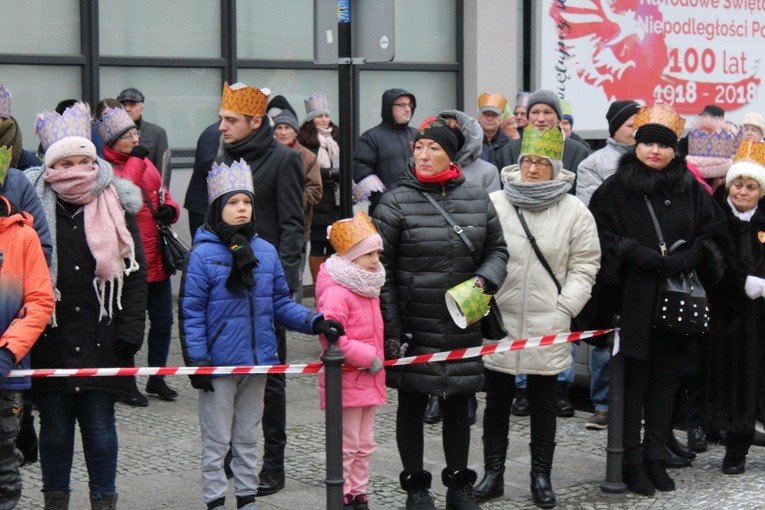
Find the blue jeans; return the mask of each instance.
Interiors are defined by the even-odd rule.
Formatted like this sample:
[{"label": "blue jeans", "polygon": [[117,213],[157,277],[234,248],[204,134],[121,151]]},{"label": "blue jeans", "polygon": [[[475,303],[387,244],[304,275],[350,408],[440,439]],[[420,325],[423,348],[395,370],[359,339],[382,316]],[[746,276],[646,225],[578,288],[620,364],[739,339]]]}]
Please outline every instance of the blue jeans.
[{"label": "blue jeans", "polygon": [[602,348],[592,347],[590,350],[590,398],[595,410],[599,410],[608,411],[608,405],[610,374],[610,367],[611,347]]},{"label": "blue jeans", "polygon": [[[148,283],[147,309],[150,326],[148,337],[148,366],[153,367],[159,367],[166,366],[171,338],[171,332],[173,321],[173,312],[172,308],[173,302],[171,281],[169,278],[162,281]],[[165,376],[152,376],[160,379]]]},{"label": "blue jeans", "polygon": [[[574,366],[572,361],[572,364],[569,368],[558,374],[557,381],[566,385],[569,386],[574,382]],[[527,383],[526,374],[516,374],[515,385],[517,389],[526,389]],[[575,359],[577,348],[577,344],[571,344],[571,350],[572,360]]]},{"label": "blue jeans", "polygon": [[100,391],[88,391],[77,395],[61,391],[40,394],[36,398],[40,415],[39,449],[44,492],[51,491],[61,491],[70,492],[70,478],[73,459],[75,425],[75,421],[79,423],[85,460],[89,476],[90,495],[94,499],[100,499],[114,495],[116,491],[115,481],[117,464],[118,442],[115,421],[115,396],[109,393]]},{"label": "blue jeans", "polygon": [[23,404],[22,393],[18,391],[0,389],[0,509],[7,510],[15,508],[21,496],[22,488],[22,480],[19,468],[22,460],[22,455],[15,447],[16,439],[21,426],[21,421]]}]

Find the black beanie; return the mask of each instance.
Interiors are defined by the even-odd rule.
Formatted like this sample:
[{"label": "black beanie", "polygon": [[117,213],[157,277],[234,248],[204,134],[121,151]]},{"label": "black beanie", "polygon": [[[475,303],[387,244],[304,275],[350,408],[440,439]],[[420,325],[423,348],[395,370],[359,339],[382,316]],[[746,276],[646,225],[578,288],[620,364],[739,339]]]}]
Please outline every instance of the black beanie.
[{"label": "black beanie", "polygon": [[414,141],[424,138],[430,139],[436,142],[442,147],[449,157],[453,163],[464,143],[464,137],[456,125],[456,121],[454,121],[454,128],[448,119],[435,119],[422,125],[416,134]]},{"label": "black beanie", "polygon": [[298,117],[295,111],[291,105],[285,97],[281,95],[277,95],[272,98],[268,103],[267,110],[271,110],[273,108],[277,108],[281,110],[287,110],[291,112],[295,116],[296,120]]},{"label": "black beanie", "polygon": [[678,147],[678,138],[675,132],[663,125],[653,123],[641,126],[635,134],[635,139],[637,143],[659,143],[670,147],[677,151]]},{"label": "black beanie", "polygon": [[612,102],[606,114],[606,118],[609,124],[609,134],[612,138],[615,133],[631,116],[636,114],[641,107],[637,102],[629,100],[621,100]]}]

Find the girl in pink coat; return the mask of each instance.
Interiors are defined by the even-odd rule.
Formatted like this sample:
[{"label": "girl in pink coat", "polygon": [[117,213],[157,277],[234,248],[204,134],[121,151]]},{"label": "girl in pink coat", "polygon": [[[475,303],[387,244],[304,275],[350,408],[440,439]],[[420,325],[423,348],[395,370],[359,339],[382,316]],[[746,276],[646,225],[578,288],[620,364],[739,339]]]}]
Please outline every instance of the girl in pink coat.
[{"label": "girl in pink coat", "polygon": [[[323,313],[325,318],[339,321],[345,327],[345,334],[338,339],[338,346],[345,356],[346,364],[363,370],[344,371],[342,376],[344,505],[344,509],[367,509],[366,489],[369,478],[369,462],[376,445],[373,431],[376,407],[386,403],[385,375],[383,370],[383,323],[378,296],[385,280],[385,271],[378,258],[383,246],[382,239],[365,213],[359,211],[353,218],[335,222],[328,230],[328,238],[336,252],[321,266],[316,283],[316,296],[317,312]],[[325,387],[323,374],[320,374],[320,406],[325,408]],[[325,350],[329,344],[322,334],[320,339]]]}]

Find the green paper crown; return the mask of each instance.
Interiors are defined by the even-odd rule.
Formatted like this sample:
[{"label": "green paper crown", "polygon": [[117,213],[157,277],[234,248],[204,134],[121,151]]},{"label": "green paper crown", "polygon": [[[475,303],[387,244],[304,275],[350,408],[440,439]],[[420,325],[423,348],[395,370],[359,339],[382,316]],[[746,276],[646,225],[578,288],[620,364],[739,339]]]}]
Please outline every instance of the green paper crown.
[{"label": "green paper crown", "polygon": [[521,147],[521,154],[525,154],[543,157],[559,161],[561,160],[564,146],[564,135],[560,128],[556,126],[541,133],[536,129],[529,125],[523,132]]},{"label": "green paper crown", "polygon": [[1,146],[0,149],[0,186],[3,185],[6,177],[8,168],[9,168],[12,157],[12,147]]}]

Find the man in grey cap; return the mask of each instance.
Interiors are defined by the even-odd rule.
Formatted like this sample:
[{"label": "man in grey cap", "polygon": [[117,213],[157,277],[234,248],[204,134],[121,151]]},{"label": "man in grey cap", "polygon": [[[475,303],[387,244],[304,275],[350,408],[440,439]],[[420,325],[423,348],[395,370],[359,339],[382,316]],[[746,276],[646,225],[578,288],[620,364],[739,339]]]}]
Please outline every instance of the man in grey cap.
[{"label": "man in grey cap", "polygon": [[[147,151],[146,155],[158,169],[162,169],[162,160],[164,153],[168,147],[168,139],[165,129],[156,124],[143,120],[142,116],[143,114],[145,97],[141,91],[136,88],[131,87],[123,90],[117,98],[137,126],[139,133],[139,146],[144,147]],[[164,178],[164,184],[169,187],[171,173],[169,168]]]},{"label": "man in grey cap", "polygon": [[[527,104],[527,116],[529,120],[529,124],[525,129],[535,128],[541,131],[553,125],[557,126],[563,118],[560,100],[554,92],[547,90],[539,90],[529,96]],[[564,142],[564,147],[562,159],[563,168],[577,174],[578,164],[590,154],[589,148],[584,145],[567,137]],[[520,154],[521,140],[510,140],[496,155],[496,164],[500,170],[506,166],[517,164]],[[569,193],[576,195],[576,182]]]}]

